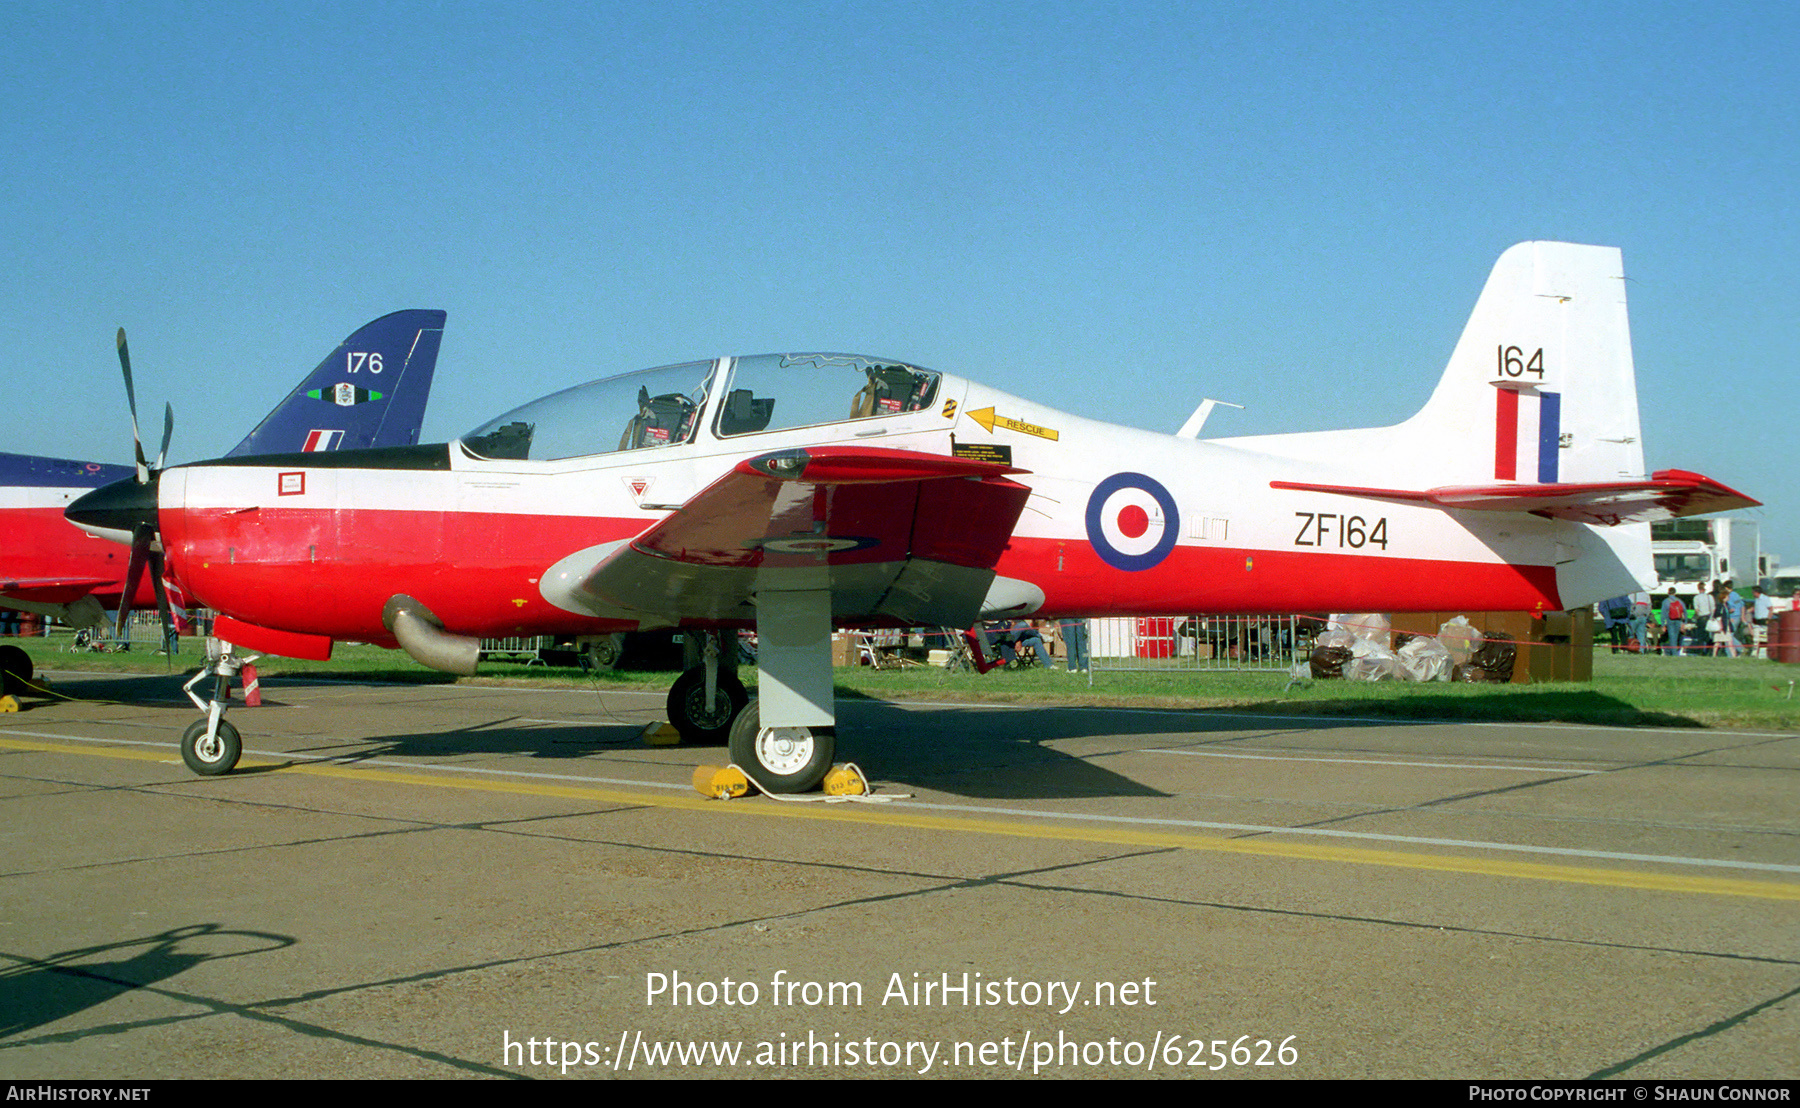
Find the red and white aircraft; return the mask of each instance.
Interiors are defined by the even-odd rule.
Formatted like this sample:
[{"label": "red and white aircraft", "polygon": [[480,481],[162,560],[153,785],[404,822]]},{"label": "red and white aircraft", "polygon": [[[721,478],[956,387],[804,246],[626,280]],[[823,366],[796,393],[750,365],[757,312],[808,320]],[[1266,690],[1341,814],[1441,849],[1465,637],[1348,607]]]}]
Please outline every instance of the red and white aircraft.
[{"label": "red and white aircraft", "polygon": [[[759,700],[751,702],[715,647],[671,689],[670,718],[689,738],[728,738],[734,759],[771,792],[811,788],[830,765],[835,735],[829,638],[834,626],[969,625],[982,617],[1292,611],[1561,610],[1639,588],[1653,577],[1647,520],[1756,503],[1695,473],[1644,473],[1620,254],[1615,248],[1526,242],[1501,256],[1436,390],[1414,418],[1389,428],[1199,440],[1204,408],[1175,436],[1095,422],[918,366],[851,354],[797,354],[711,359],[581,384],[505,414],[449,444],[311,456],[229,459],[168,469],[139,513],[157,513],[173,573],[187,592],[220,612],[216,635],[249,650],[322,658],[338,638],[398,645],[429,666],[472,673],[481,636],[588,634],[678,625],[701,633],[754,625],[758,635]],[[229,771],[240,746],[216,696],[183,745],[189,764],[203,774]],[[223,686],[237,664],[228,652],[218,671]]]},{"label": "red and white aircraft", "polygon": [[[126,550],[69,526],[63,513],[79,496],[142,472],[147,482],[150,465],[139,446],[139,467],[0,453],[0,607],[50,615],[78,628],[99,627],[106,612],[159,604],[161,554],[146,534],[141,549]],[[361,326],[339,345],[230,452],[232,456],[279,450],[325,450],[417,443],[445,320],[442,310],[409,310],[389,314]],[[0,670],[29,679],[30,659],[15,646],[0,646]],[[122,329],[117,344],[129,396],[131,383],[128,353]],[[174,418],[166,406],[162,452],[166,454]],[[112,537],[131,547],[133,535],[129,527]],[[378,384],[378,389],[358,388],[358,380]]]}]

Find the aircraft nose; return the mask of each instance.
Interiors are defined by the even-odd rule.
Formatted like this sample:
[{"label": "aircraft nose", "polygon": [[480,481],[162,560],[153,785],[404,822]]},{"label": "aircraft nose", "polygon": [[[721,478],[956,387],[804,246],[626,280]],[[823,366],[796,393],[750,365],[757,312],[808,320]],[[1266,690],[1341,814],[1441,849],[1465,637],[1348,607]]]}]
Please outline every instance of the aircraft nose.
[{"label": "aircraft nose", "polygon": [[65,519],[92,535],[129,545],[137,529],[144,524],[155,529],[158,521],[158,475],[153,475],[148,483],[140,483],[134,478],[127,478],[96,489],[75,500],[65,509]]}]

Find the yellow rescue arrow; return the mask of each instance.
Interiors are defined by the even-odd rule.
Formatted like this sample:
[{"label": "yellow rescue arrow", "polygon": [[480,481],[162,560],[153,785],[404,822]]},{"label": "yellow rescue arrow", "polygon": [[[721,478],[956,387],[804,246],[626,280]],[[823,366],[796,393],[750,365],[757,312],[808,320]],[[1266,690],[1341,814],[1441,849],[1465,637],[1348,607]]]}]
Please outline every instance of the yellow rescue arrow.
[{"label": "yellow rescue arrow", "polygon": [[966,412],[968,416],[991,433],[997,426],[1054,441],[1059,440],[1059,431],[1031,424],[1023,421],[996,415],[993,407]]}]

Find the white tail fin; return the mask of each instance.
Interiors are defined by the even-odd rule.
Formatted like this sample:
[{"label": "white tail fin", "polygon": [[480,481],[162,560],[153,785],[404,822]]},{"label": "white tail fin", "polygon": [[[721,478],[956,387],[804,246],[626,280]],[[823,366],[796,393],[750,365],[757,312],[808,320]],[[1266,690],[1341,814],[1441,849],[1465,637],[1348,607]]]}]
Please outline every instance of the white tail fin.
[{"label": "white tail fin", "polygon": [[[1496,263],[1444,374],[1423,409],[1402,424],[1385,428],[1213,440],[1214,444],[1290,461],[1289,476],[1269,481],[1270,487],[1439,508],[1452,513],[1485,543],[1503,543],[1514,564],[1554,566],[1562,602],[1579,605],[1640,587],[1652,577],[1648,520],[1751,506],[1757,502],[1708,478],[1681,470],[1645,475],[1620,252],[1614,248],[1534,241],[1511,247]],[[1510,517],[1501,525],[1479,518]]]},{"label": "white tail fin", "polygon": [[1430,445],[1440,466],[1433,483],[1515,481],[1534,483],[1602,482],[1645,476],[1621,255],[1617,248],[1531,241],[1508,249],[1496,263],[1440,382],[1422,411],[1396,429],[1411,446]]}]

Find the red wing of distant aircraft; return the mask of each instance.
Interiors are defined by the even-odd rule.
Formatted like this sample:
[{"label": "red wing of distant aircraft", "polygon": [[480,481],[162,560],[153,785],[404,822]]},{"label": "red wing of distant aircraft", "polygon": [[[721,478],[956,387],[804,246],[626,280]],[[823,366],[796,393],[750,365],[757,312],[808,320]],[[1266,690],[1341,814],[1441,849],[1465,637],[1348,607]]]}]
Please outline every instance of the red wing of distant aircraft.
[{"label": "red wing of distant aircraft", "polygon": [[[1524,243],[1501,256],[1436,389],[1416,416],[1395,427],[1199,440],[1200,412],[1176,436],[1099,423],[904,362],[842,354],[764,355],[686,363],[580,385],[507,413],[449,444],[315,457],[231,458],[163,471],[154,513],[182,588],[221,613],[218,636],[244,649],[325,657],[336,639],[384,642],[449,672],[470,672],[481,636],[590,635],[677,625],[706,638],[705,663],[682,675],[670,693],[670,719],[690,739],[728,738],[733,756],[767,791],[798,791],[818,783],[835,746],[829,637],[835,627],[969,625],[981,618],[1310,611],[1561,610],[1639,588],[1653,577],[1647,519],[1756,503],[1697,474],[1645,473],[1619,251],[1557,243]],[[240,746],[217,695],[184,740],[184,758],[200,773],[228,772]],[[747,626],[758,632],[759,697],[749,702],[717,635]],[[217,673],[225,685],[242,659],[227,651]],[[79,503],[69,518],[92,521],[92,505]]]},{"label": "red wing of distant aircraft", "polygon": [[[108,537],[125,542],[124,547],[70,525],[62,514],[78,496],[132,477],[134,467],[0,453],[0,606],[55,616],[75,627],[98,627],[107,611],[156,604],[156,581],[139,572],[130,596],[126,596],[133,519]],[[407,310],[387,315],[362,326],[321,362],[230,454],[234,456],[291,451],[313,451],[410,445],[417,443],[446,317],[442,310]],[[15,648],[8,652],[7,672],[17,671],[24,655]]]}]

